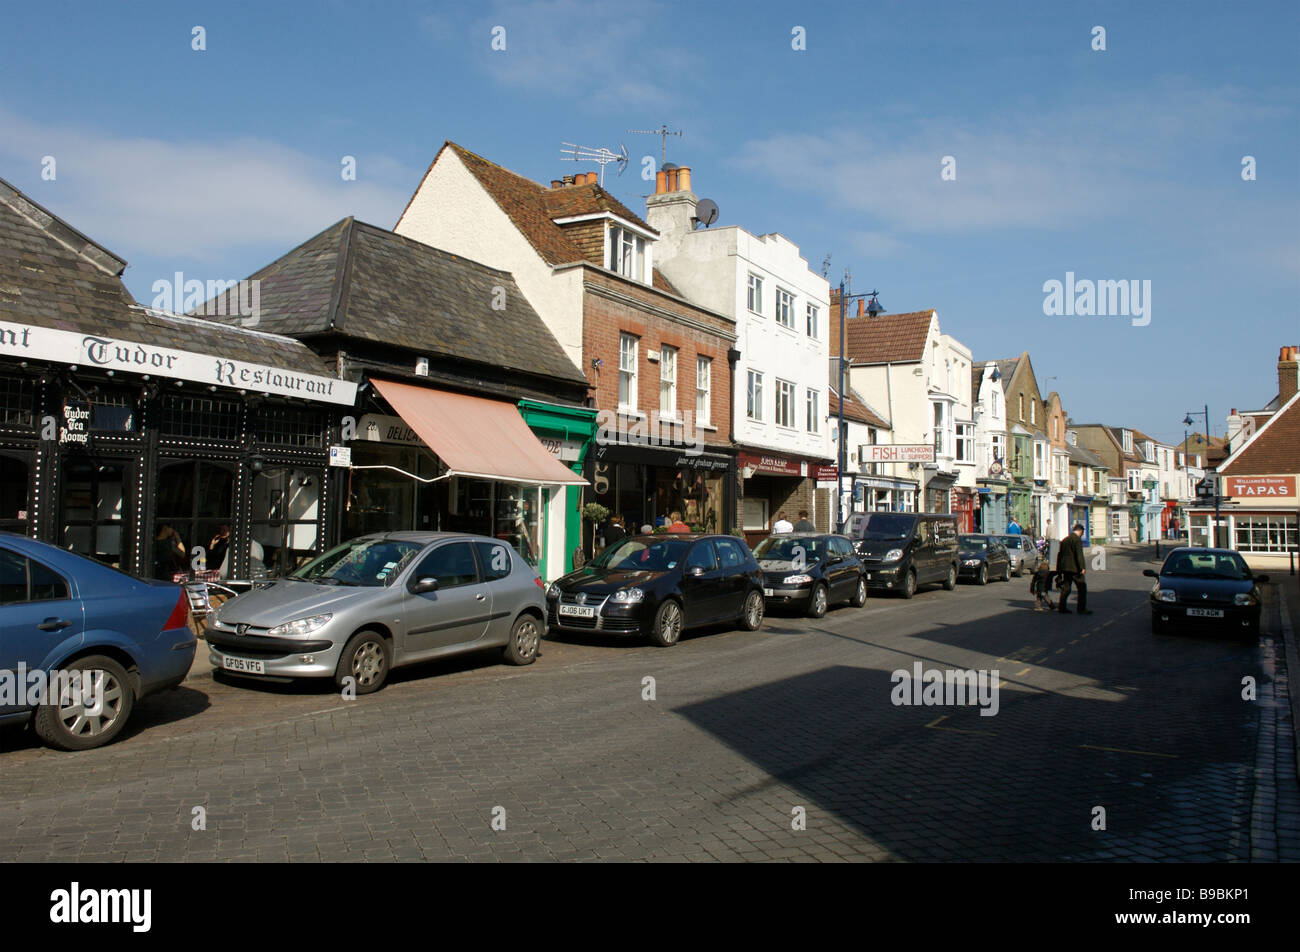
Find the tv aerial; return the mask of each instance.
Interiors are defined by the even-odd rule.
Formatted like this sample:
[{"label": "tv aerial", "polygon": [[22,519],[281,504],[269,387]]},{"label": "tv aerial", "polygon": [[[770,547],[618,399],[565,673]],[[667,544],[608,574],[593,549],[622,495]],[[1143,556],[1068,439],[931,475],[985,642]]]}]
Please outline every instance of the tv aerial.
[{"label": "tv aerial", "polygon": [[620,145],[620,149],[617,153],[607,148],[595,148],[578,145],[574,143],[563,142],[562,157],[565,161],[591,161],[600,164],[600,176],[599,183],[603,187],[605,166],[611,163],[618,163],[618,175],[623,174],[629,161],[629,155],[625,145]]},{"label": "tv aerial", "polygon": [[628,134],[647,134],[660,136],[662,141],[661,148],[661,158],[660,169],[666,165],[666,141],[668,136],[676,136],[680,137],[684,136],[684,131],[670,131],[665,123],[658,129],[643,130],[637,129],[629,129]]}]

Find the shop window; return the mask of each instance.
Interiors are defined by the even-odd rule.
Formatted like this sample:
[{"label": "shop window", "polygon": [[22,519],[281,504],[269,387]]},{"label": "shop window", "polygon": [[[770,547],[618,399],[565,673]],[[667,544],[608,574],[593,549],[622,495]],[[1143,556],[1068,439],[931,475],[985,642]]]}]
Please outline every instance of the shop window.
[{"label": "shop window", "polygon": [[454,530],[492,536],[512,546],[530,566],[536,567],[540,560],[538,513],[540,509],[540,488],[532,485],[474,479],[456,478],[452,499],[452,512],[448,527]]},{"label": "shop window", "polygon": [[160,401],[159,414],[159,427],[163,436],[222,442],[237,442],[239,437],[240,417],[240,405],[233,401],[190,395],[168,395]]},{"label": "shop window", "polygon": [[318,525],[321,471],[276,467],[254,474],[251,488],[250,553],[250,574],[255,578],[262,575],[277,576],[286,575],[315,556],[319,550]]},{"label": "shop window", "polygon": [[27,532],[31,466],[27,459],[0,454],[0,530],[23,534]]},{"label": "shop window", "polygon": [[118,568],[124,568],[123,535],[122,531],[130,467],[126,462],[99,462],[79,457],[66,457],[62,466],[61,521],[60,546]]},{"label": "shop window", "polygon": [[153,578],[169,579],[177,573],[188,575],[191,569],[217,571],[223,579],[229,577],[234,506],[235,464],[222,465],[204,461],[164,461],[158,468],[154,532]]},{"label": "shop window", "polygon": [[267,404],[260,407],[254,415],[254,435],[259,443],[270,445],[307,448],[325,448],[324,418],[319,411],[301,409],[294,407]]},{"label": "shop window", "polygon": [[746,496],[742,505],[742,516],[744,524],[743,528],[748,531],[765,531],[769,528],[768,511],[769,504],[767,498],[757,498],[750,496]]},{"label": "shop window", "polygon": [[33,429],[35,422],[36,386],[31,379],[5,376],[0,379],[0,426],[25,429]]},{"label": "shop window", "polygon": [[352,460],[354,468],[346,474],[343,526],[343,538],[353,538],[374,532],[398,530],[417,530],[430,531],[442,528],[438,513],[440,499],[445,507],[445,484],[425,482],[439,476],[437,460],[423,446],[361,442],[353,443]]},{"label": "shop window", "polygon": [[438,546],[419,565],[411,577],[416,579],[430,577],[437,579],[440,590],[476,583],[478,578],[473,551],[469,542],[454,542]]},{"label": "shop window", "polygon": [[1296,516],[1271,515],[1238,515],[1235,519],[1235,548],[1241,552],[1257,554],[1284,554],[1294,550],[1297,543]]}]

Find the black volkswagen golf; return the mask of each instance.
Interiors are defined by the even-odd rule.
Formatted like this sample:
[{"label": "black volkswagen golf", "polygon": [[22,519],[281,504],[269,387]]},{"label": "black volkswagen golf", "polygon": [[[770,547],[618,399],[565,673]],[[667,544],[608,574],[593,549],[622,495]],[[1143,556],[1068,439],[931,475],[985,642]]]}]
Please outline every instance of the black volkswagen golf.
[{"label": "black volkswagen golf", "polygon": [[604,550],[588,564],[551,584],[547,589],[548,625],[551,630],[647,635],[653,643],[666,647],[677,643],[683,630],[713,623],[734,621],[747,631],[759,629],[764,615],[763,574],[746,544],[736,537],[721,535],[663,534],[628,537]]},{"label": "black volkswagen golf", "polygon": [[1194,625],[1211,628],[1249,640],[1258,638],[1261,612],[1260,585],[1268,581],[1268,575],[1255,575],[1239,554],[1231,549],[1180,547],[1170,552],[1158,573],[1150,568],[1142,573],[1157,580],[1150,593],[1152,633],[1161,634],[1174,625]]},{"label": "black volkswagen golf", "polygon": [[765,575],[765,597],[770,605],[793,606],[815,618],[824,616],[830,604],[847,601],[860,608],[868,597],[863,565],[846,536],[827,534],[774,534],[758,544],[753,553]]}]

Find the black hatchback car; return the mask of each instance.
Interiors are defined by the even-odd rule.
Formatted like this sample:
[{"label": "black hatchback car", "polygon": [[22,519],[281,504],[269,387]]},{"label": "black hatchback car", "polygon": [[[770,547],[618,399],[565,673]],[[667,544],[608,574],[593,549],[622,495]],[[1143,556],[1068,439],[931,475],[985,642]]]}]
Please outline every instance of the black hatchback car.
[{"label": "black hatchback car", "polygon": [[735,622],[747,631],[759,629],[764,615],[763,574],[744,540],[725,535],[662,534],[631,536],[605,549],[592,562],[552,583],[546,591],[548,626],[553,631],[600,632],[647,635],[652,642],[664,647],[676,644],[685,629],[721,622]]},{"label": "black hatchback car", "polygon": [[1006,546],[998,536],[981,534],[963,534],[958,536],[959,578],[972,580],[983,586],[991,578],[1008,582],[1012,573],[1011,557]]},{"label": "black hatchback car", "polygon": [[764,594],[770,606],[796,607],[815,619],[824,616],[830,604],[846,601],[860,608],[868,598],[863,566],[848,538],[840,535],[795,533],[770,536],[755,547],[754,554],[764,574]]},{"label": "black hatchback car", "polygon": [[1261,594],[1258,586],[1268,582],[1268,575],[1255,575],[1239,554],[1231,549],[1180,547],[1169,553],[1159,572],[1147,568],[1143,575],[1158,579],[1150,593],[1152,633],[1161,635],[1174,625],[1195,626],[1217,630],[1252,640],[1258,637],[1261,612]]}]

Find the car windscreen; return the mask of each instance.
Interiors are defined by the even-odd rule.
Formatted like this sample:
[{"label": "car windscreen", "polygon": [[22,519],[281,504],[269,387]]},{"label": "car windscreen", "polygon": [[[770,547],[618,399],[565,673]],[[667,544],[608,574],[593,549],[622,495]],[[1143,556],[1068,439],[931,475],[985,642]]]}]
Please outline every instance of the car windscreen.
[{"label": "car windscreen", "polygon": [[959,538],[959,548],[963,551],[973,552],[986,551],[990,548],[990,541],[984,537],[972,536],[963,536]]},{"label": "car windscreen", "polygon": [[871,513],[868,518],[859,538],[863,540],[894,541],[901,541],[910,537],[915,526],[915,517],[901,514]]},{"label": "car windscreen", "polygon": [[606,549],[590,564],[595,567],[610,570],[643,571],[666,571],[674,568],[683,560],[692,543],[691,540],[628,538]]},{"label": "car windscreen", "polygon": [[821,539],[804,537],[770,537],[760,542],[754,551],[755,558],[761,562],[795,563],[802,560],[802,564],[811,565],[821,560],[826,553],[826,543]]},{"label": "car windscreen", "polygon": [[423,548],[423,544],[402,540],[376,539],[357,539],[340,545],[328,551],[291,573],[290,578],[324,584],[370,587],[383,587],[391,583]]},{"label": "car windscreen", "polygon": [[1240,556],[1230,553],[1174,553],[1167,559],[1162,568],[1160,574],[1167,577],[1243,580],[1250,578],[1250,571]]},{"label": "car windscreen", "polygon": [[998,537],[1002,544],[1009,549],[1027,549],[1028,546],[1022,536],[1010,535],[1012,536],[1002,536]]}]

